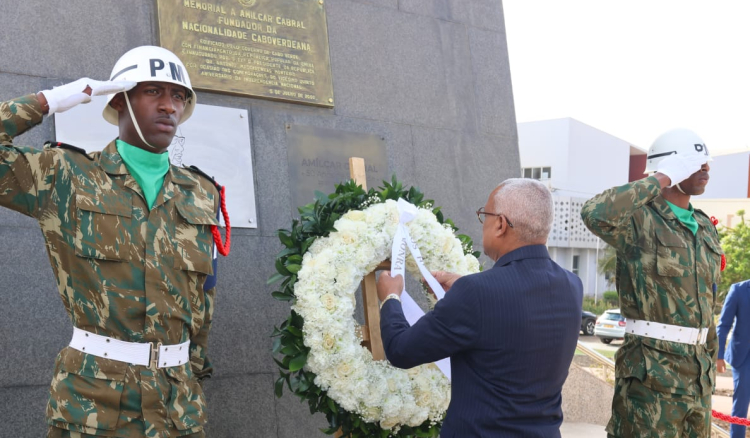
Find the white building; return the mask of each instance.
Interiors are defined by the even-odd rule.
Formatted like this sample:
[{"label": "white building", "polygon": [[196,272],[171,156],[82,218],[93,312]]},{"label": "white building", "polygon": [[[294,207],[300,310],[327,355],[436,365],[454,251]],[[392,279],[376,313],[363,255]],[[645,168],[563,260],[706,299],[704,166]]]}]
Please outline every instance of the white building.
[{"label": "white building", "polygon": [[522,177],[538,179],[548,184],[553,194],[555,205],[555,220],[548,244],[551,257],[561,266],[575,273],[582,279],[585,295],[600,297],[605,290],[614,290],[614,285],[608,283],[603,276],[597,273],[597,259],[606,244],[588,231],[580,217],[580,211],[583,203],[594,195],[614,186],[625,184],[631,180],[640,178],[645,164],[645,152],[627,142],[571,118],[518,123],[519,147]]},{"label": "white building", "polygon": [[731,228],[741,220],[736,215],[737,211],[742,210],[746,212],[745,218],[750,220],[750,151],[744,150],[737,152],[731,152],[720,155],[713,155],[713,160],[710,164],[710,180],[703,195],[691,198],[691,202],[694,207],[702,210],[710,216],[716,217],[722,225]]}]

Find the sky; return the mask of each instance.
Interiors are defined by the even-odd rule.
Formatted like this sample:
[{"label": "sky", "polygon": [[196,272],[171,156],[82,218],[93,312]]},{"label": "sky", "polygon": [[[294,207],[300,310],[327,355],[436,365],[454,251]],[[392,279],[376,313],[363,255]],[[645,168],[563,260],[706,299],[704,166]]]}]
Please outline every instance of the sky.
[{"label": "sky", "polygon": [[713,155],[750,148],[750,0],[628,0],[504,0],[503,4],[517,122],[522,122],[569,117],[613,135],[645,150],[658,135],[672,128],[682,127],[691,129],[699,135]]}]

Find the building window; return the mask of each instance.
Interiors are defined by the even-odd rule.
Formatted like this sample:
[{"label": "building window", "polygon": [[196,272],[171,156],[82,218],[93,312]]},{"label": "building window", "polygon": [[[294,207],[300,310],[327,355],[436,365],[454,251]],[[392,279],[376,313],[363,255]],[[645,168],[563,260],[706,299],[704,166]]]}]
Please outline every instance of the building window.
[{"label": "building window", "polygon": [[572,265],[572,273],[573,273],[578,276],[580,276],[579,273],[579,262],[580,256],[576,255],[573,256]]},{"label": "building window", "polygon": [[528,178],[540,180],[547,180],[551,178],[551,167],[529,167],[527,168],[523,168],[522,171],[523,178]]}]

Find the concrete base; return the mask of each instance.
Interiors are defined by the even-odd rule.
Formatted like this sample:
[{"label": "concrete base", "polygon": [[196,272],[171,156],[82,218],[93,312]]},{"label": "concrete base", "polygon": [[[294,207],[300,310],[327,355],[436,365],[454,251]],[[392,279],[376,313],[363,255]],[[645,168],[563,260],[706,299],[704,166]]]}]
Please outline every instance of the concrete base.
[{"label": "concrete base", "polygon": [[562,407],[565,421],[572,423],[582,423],[599,425],[602,429],[610,419],[613,393],[613,386],[588,372],[575,363],[571,363],[569,374],[562,391]]},{"label": "concrete base", "polygon": [[604,426],[585,423],[563,423],[560,429],[562,438],[606,438],[607,435]]}]

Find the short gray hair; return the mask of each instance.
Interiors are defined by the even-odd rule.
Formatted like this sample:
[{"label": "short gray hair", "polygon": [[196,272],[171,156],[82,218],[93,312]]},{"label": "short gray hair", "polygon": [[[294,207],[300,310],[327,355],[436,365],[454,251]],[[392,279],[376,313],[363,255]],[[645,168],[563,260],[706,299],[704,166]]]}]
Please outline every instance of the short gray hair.
[{"label": "short gray hair", "polygon": [[498,185],[494,198],[496,213],[503,213],[512,224],[523,242],[530,243],[546,242],[551,229],[554,218],[554,207],[551,193],[547,187],[537,180],[525,178],[512,178],[504,181]]}]

